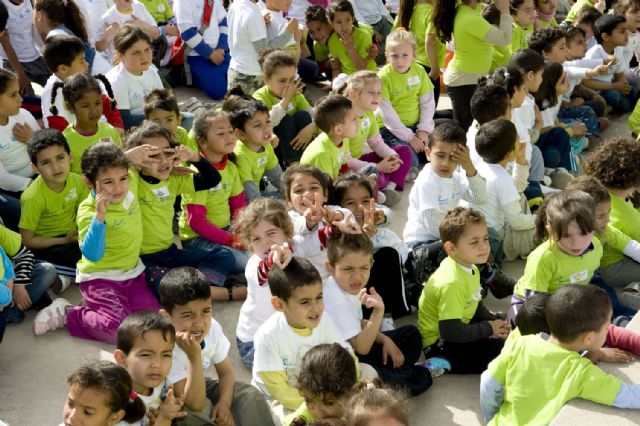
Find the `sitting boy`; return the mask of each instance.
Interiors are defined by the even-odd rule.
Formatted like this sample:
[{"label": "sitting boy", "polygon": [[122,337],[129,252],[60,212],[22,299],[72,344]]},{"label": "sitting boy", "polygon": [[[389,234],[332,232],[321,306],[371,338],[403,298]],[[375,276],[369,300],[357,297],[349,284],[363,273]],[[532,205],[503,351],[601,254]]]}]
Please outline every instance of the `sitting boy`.
[{"label": "sitting boy", "polygon": [[315,107],[313,119],[321,133],[306,147],[299,164],[306,165],[313,165],[334,179],[342,172],[347,171],[347,160],[350,156],[348,139],[356,136],[358,128],[358,118],[352,108],[351,99],[341,95],[330,95],[319,100]]},{"label": "sitting boy", "polygon": [[479,269],[474,265],[487,262],[490,253],[486,221],[480,213],[474,210],[457,207],[446,215],[440,226],[440,234],[448,256],[425,285],[419,302],[418,317],[418,327],[421,333],[425,357],[444,357],[450,364],[452,374],[480,374],[501,351],[503,343],[509,332],[509,325],[486,309],[482,303],[483,292],[480,283]]},{"label": "sitting boy", "polygon": [[176,143],[187,146],[198,153],[199,149],[194,139],[189,137],[188,133],[181,125],[183,117],[179,109],[179,105],[174,95],[169,91],[165,89],[154,89],[144,99],[144,115],[145,119],[158,124],[171,133]]},{"label": "sitting boy", "polygon": [[[189,267],[181,267],[170,270],[161,280],[159,288],[161,309],[161,314],[170,319],[176,330],[176,346],[173,351],[173,364],[168,376],[168,383],[172,385],[175,397],[182,399],[185,408],[202,420],[206,424],[229,425],[234,424],[245,426],[273,424],[268,406],[258,390],[245,383],[237,382],[229,354],[230,344],[219,323],[212,318],[212,312],[210,286],[208,279],[197,269]],[[219,380],[213,380],[204,376],[213,363]]]},{"label": "sitting boy", "polygon": [[595,402],[620,408],[640,408],[640,385],[624,383],[618,378],[604,372],[581,354],[585,350],[598,351],[606,340],[612,313],[611,302],[604,290],[592,285],[564,285],[550,296],[545,308],[545,317],[551,335],[547,341],[536,335],[530,335],[510,340],[502,352],[481,376],[481,407],[485,421],[491,424],[549,424],[565,403],[574,398],[583,398]]}]

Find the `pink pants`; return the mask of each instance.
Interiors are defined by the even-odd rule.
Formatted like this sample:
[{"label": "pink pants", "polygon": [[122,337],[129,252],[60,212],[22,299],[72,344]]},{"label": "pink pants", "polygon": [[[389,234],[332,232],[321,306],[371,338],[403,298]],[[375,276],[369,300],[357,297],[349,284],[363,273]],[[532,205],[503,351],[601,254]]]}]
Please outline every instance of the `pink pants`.
[{"label": "pink pants", "polygon": [[126,317],[131,313],[144,310],[157,312],[160,307],[157,300],[147,286],[144,272],[137,277],[124,281],[115,281],[103,279],[95,279],[80,283],[80,290],[86,306],[75,306],[67,315],[67,326],[69,333],[73,336],[93,340],[99,340],[115,345],[117,338],[117,329]]},{"label": "pink pants", "polygon": [[[394,182],[397,189],[402,190],[404,187],[405,181],[412,163],[412,158],[411,147],[407,145],[399,145],[391,147],[397,154],[403,163],[397,170],[391,173],[386,173],[378,172],[378,189],[384,189],[389,182]],[[375,163],[378,163],[383,159],[374,152],[370,152],[362,155],[359,160]]]},{"label": "pink pants", "polygon": [[607,336],[605,341],[605,345],[611,347],[621,349],[625,351],[630,352],[637,356],[640,355],[640,335],[628,329],[611,324],[609,326]]}]

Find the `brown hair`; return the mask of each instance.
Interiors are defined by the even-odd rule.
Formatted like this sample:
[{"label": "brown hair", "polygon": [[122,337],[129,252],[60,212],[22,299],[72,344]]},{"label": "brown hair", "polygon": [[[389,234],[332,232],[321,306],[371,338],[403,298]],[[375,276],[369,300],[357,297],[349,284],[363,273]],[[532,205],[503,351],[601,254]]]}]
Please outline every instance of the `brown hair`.
[{"label": "brown hair", "polygon": [[260,56],[259,63],[263,74],[267,79],[270,78],[277,69],[282,67],[297,68],[297,63],[290,53],[280,50],[272,49],[263,51]]},{"label": "brown hair", "polygon": [[327,196],[332,184],[330,177],[315,166],[306,165],[289,166],[283,174],[282,181],[285,194],[285,198],[287,201],[291,201],[291,193],[293,178],[298,174],[304,174],[312,177],[317,180]]},{"label": "brown hair", "polygon": [[238,215],[235,221],[234,228],[246,246],[250,249],[253,232],[256,225],[263,220],[272,224],[283,231],[287,239],[291,239],[293,235],[293,225],[284,203],[278,200],[266,198],[258,198],[246,206]]},{"label": "brown hair", "polygon": [[385,388],[370,388],[370,386],[366,386],[350,398],[345,405],[347,410],[346,417],[348,426],[366,426],[371,421],[376,418],[385,417],[391,417],[403,425],[409,426],[409,420],[407,402],[407,397],[399,391]]},{"label": "brown hair", "polygon": [[574,179],[574,180],[569,183],[565,189],[570,190],[577,190],[582,191],[590,195],[593,199],[596,205],[605,202],[611,202],[611,197],[605,186],[597,179],[591,176],[584,175]]},{"label": "brown hair", "polygon": [[352,108],[352,103],[350,99],[341,95],[330,94],[317,102],[314,110],[313,119],[319,129],[328,134],[334,127],[345,122],[346,112]]},{"label": "brown hair", "polygon": [[543,242],[549,237],[558,240],[566,233],[570,223],[575,220],[582,233],[596,232],[595,203],[591,196],[585,192],[577,190],[564,190],[547,197],[537,212],[534,240],[538,245]]},{"label": "brown hair", "polygon": [[365,234],[353,234],[343,233],[335,229],[327,241],[327,259],[330,264],[335,266],[338,261],[345,256],[350,253],[358,252],[368,254],[372,259],[373,253],[373,245],[370,238]]},{"label": "brown hair", "polygon": [[610,190],[624,190],[636,187],[640,185],[640,144],[636,141],[630,138],[622,137],[611,139],[600,145],[589,157],[584,166],[585,173],[596,178],[606,187]]},{"label": "brown hair", "polygon": [[447,213],[441,223],[439,228],[440,236],[442,242],[449,242],[456,244],[465,231],[468,225],[473,224],[486,223],[484,216],[479,212],[469,208],[457,207]]}]

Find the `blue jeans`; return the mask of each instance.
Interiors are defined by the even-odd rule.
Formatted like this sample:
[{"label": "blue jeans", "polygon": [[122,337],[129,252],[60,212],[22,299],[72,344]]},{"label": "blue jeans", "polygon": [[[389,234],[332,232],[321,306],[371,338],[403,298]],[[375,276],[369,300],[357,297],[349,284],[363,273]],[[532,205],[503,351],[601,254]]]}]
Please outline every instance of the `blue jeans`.
[{"label": "blue jeans", "polygon": [[308,58],[300,57],[298,62],[297,69],[298,74],[303,81],[314,81],[319,74],[319,68],[318,64],[314,61]]},{"label": "blue jeans", "polygon": [[630,93],[626,95],[624,95],[620,92],[616,90],[612,89],[605,90],[600,92],[601,95],[612,108],[614,113],[627,113],[632,111],[635,106],[635,103],[637,99],[637,88],[632,85],[632,89]]},{"label": "blue jeans", "polygon": [[569,171],[572,171],[571,158],[571,147],[569,134],[563,128],[555,127],[541,134],[536,144],[542,153],[545,167],[552,168],[562,167]]},{"label": "blue jeans", "polygon": [[558,113],[558,118],[561,122],[566,123],[569,121],[579,120],[586,125],[590,134],[598,135],[601,133],[599,127],[598,118],[595,111],[589,106],[581,105],[582,106],[560,109]]},{"label": "blue jeans", "polygon": [[621,304],[618,300],[617,294],[614,288],[605,283],[603,279],[599,276],[599,271],[596,272],[589,283],[597,286],[601,288],[606,292],[610,299],[612,304],[613,318],[620,316],[625,316],[631,318],[638,312],[633,309]]},{"label": "blue jeans", "polygon": [[[38,301],[56,281],[58,277],[57,271],[53,265],[47,262],[36,260],[34,266],[31,277],[31,284],[26,286],[27,292],[31,300],[32,304]],[[15,305],[7,309],[8,322],[19,323],[24,319],[24,313],[21,311]]]},{"label": "blue jeans", "polygon": [[243,363],[248,370],[252,371],[253,366],[254,354],[254,341],[248,342],[244,342],[236,338],[237,347]]},{"label": "blue jeans", "polygon": [[[412,158],[412,167],[419,167],[420,163],[419,154],[412,148],[410,144],[397,138],[392,132],[385,128],[380,128],[380,134],[386,144],[390,147],[401,145],[409,146],[411,148]],[[417,126],[407,126],[415,133]],[[423,157],[424,157],[424,153],[420,153]]]},{"label": "blue jeans", "polygon": [[246,252],[223,245],[214,243],[202,237],[197,237],[190,240],[183,240],[182,244],[185,249],[199,250],[212,251],[216,251],[223,248],[229,251],[233,257],[233,267],[229,269],[232,274],[244,273],[246,265],[248,260],[248,256]]},{"label": "blue jeans", "polygon": [[191,72],[193,83],[204,91],[206,95],[215,100],[219,100],[223,98],[227,91],[227,75],[230,59],[229,53],[226,53],[224,62],[219,65],[215,64],[208,59],[201,56],[188,56],[187,59]]},{"label": "blue jeans", "polygon": [[182,118],[180,126],[184,128],[184,129],[188,131],[191,130],[192,125],[195,118],[194,114],[191,113],[187,111],[181,111]]}]

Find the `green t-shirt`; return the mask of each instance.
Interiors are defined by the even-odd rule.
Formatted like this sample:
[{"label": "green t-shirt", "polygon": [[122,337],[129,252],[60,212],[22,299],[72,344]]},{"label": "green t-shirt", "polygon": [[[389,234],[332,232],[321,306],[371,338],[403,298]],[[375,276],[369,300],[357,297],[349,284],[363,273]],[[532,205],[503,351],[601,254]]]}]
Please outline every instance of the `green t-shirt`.
[{"label": "green t-shirt", "polygon": [[640,103],[636,103],[634,109],[630,115],[628,119],[628,126],[631,131],[636,134],[640,135]]},{"label": "green t-shirt", "polygon": [[229,202],[229,198],[243,193],[243,186],[238,173],[237,166],[226,158],[220,165],[215,165],[221,176],[221,180],[219,184],[214,187],[207,190],[198,191],[191,194],[184,194],[182,198],[182,212],[179,222],[179,236],[181,240],[188,240],[198,237],[197,233],[188,226],[186,214],[186,205],[190,204],[206,206],[207,212],[207,220],[217,227],[223,229],[228,227],[231,223],[231,212]]},{"label": "green t-shirt", "polygon": [[70,148],[73,158],[72,160],[71,171],[78,174],[82,175],[81,164],[81,159],[83,154],[88,148],[101,140],[110,138],[112,142],[119,146],[122,146],[120,136],[114,127],[108,123],[100,121],[98,123],[98,130],[94,135],[88,136],[83,136],[76,131],[73,124],[71,124],[62,132]]},{"label": "green t-shirt", "polygon": [[236,157],[235,161],[240,179],[242,183],[247,182],[254,182],[258,188],[260,185],[260,181],[266,170],[270,170],[279,165],[278,159],[271,144],[266,144],[260,152],[256,152],[248,148],[245,144],[238,140],[235,145],[234,152]]},{"label": "green t-shirt", "polygon": [[[423,67],[414,61],[409,69],[406,73],[402,74],[394,70],[391,64],[387,64],[377,73],[382,81],[382,91],[381,95],[382,99],[390,102],[404,125],[409,126],[416,125],[420,120],[420,106],[419,101],[420,97],[433,90],[433,85],[426,72]],[[378,116],[378,126],[384,127],[381,116]]]},{"label": "green t-shirt", "polygon": [[138,199],[142,215],[142,223],[143,239],[141,247],[141,254],[155,253],[169,248],[174,242],[173,226],[174,204],[177,196],[181,194],[191,194],[195,192],[193,175],[181,176],[171,174],[167,180],[153,184],[146,181],[135,172],[131,174],[137,177],[131,181],[130,186],[137,182],[138,194]]},{"label": "green t-shirt", "polygon": [[359,118],[357,133],[355,137],[349,139],[349,147],[352,158],[356,159],[361,157],[364,146],[368,139],[369,138],[373,137],[379,133],[379,127],[373,111],[366,111],[364,115]]},{"label": "green t-shirt", "polygon": [[187,132],[182,126],[178,126],[174,135],[175,142],[181,145],[184,145],[190,148],[196,152],[200,150],[196,143],[192,133]]},{"label": "green t-shirt", "polygon": [[588,284],[594,273],[599,267],[603,252],[602,245],[598,238],[594,237],[592,241],[592,247],[580,256],[572,256],[562,251],[554,241],[547,240],[530,253],[526,262],[524,273],[515,286],[515,293],[521,297],[525,297],[526,290],[552,293],[562,286],[568,284]]},{"label": "green t-shirt", "polygon": [[304,420],[308,425],[316,420],[313,415],[309,411],[306,402],[303,402],[299,407],[299,408],[285,418],[284,426],[290,426],[294,420],[299,418]]},{"label": "green t-shirt", "polygon": [[565,19],[568,22],[572,23],[574,19],[576,14],[584,7],[594,7],[595,0],[577,0],[572,6],[569,11]]},{"label": "green t-shirt", "polygon": [[19,250],[22,244],[21,235],[5,227],[4,225],[0,224],[0,248],[1,246],[9,257],[14,256]]},{"label": "green t-shirt", "polygon": [[603,255],[600,266],[601,268],[606,267],[619,262],[623,259],[624,255],[623,253],[624,249],[632,239],[620,230],[614,227],[609,223],[606,228],[602,239],[603,247]]},{"label": "green t-shirt", "polygon": [[[271,92],[267,86],[264,86],[253,93],[253,97],[261,101],[271,110],[273,106],[280,102],[282,98],[279,98]],[[295,112],[307,110],[311,109],[311,106],[303,94],[299,92],[292,100],[289,104],[286,113],[292,116]]]},{"label": "green t-shirt", "polygon": [[459,319],[466,324],[472,319],[482,298],[479,272],[476,266],[473,266],[473,274],[470,273],[450,257],[443,260],[438,268],[425,284],[419,300],[417,324],[422,336],[422,344],[424,348],[435,343],[440,339],[439,328],[439,322],[444,320]]},{"label": "green t-shirt", "polygon": [[314,41],[313,46],[313,50],[315,61],[319,63],[323,62],[329,59],[329,49],[328,44],[322,44],[316,41]]},{"label": "green t-shirt", "polygon": [[28,230],[33,231],[36,236],[51,238],[66,235],[77,229],[76,216],[80,203],[87,197],[89,190],[80,176],[74,173],[70,173],[66,180],[64,189],[60,192],[55,192],[47,185],[42,177],[38,176],[33,182],[23,193],[20,199],[21,205],[21,215],[19,227]]},{"label": "green t-shirt", "polygon": [[347,162],[347,153],[349,149],[349,142],[346,138],[340,147],[336,146],[326,133],[322,132],[307,146],[301,157],[300,164],[304,165],[306,164],[314,166],[326,173],[333,179],[337,178],[341,168]]},{"label": "green t-shirt", "polygon": [[[640,221],[640,211],[633,207],[632,203],[610,193],[611,199],[610,226],[614,227],[633,240],[640,241],[640,227],[637,226]],[[603,255],[603,263],[607,263],[603,266],[608,266],[614,263],[621,261],[623,257],[622,253],[616,250],[612,250],[609,248],[605,248],[606,259]]]},{"label": "green t-shirt", "polygon": [[[416,55],[415,60],[419,63],[426,66],[431,67],[425,48],[426,34],[435,32],[432,22],[433,5],[429,3],[415,3],[413,11],[409,23],[409,28],[405,28],[414,35],[416,40]],[[438,60],[440,61],[442,52],[442,62],[440,66],[444,65],[445,45],[437,38],[437,44]],[[400,25],[400,15],[397,15],[392,29],[397,29]]]},{"label": "green t-shirt", "polygon": [[492,63],[490,71],[492,72],[496,69],[501,67],[505,67],[509,62],[512,54],[511,54],[509,46],[497,46],[492,46],[493,50],[492,59]]},{"label": "green t-shirt", "polygon": [[[329,52],[332,57],[337,59],[341,64],[342,72],[348,75],[352,74],[358,71],[344,45],[336,33],[334,33],[329,37],[328,44]],[[372,44],[372,38],[370,33],[366,29],[359,27],[354,27],[352,33],[357,52],[361,58],[367,58],[368,54],[367,50]],[[374,60],[368,60],[366,69],[373,71],[376,71],[376,65]]]},{"label": "green t-shirt", "polygon": [[532,24],[528,25],[526,29],[521,27],[520,25],[515,22],[513,23],[512,42],[509,48],[510,54],[512,54],[519,49],[523,49],[528,47],[528,37],[532,34],[534,29]]},{"label": "green t-shirt", "polygon": [[174,15],[173,11],[167,0],[139,0],[145,7],[154,19],[156,23],[158,23],[166,21],[173,17]]},{"label": "green t-shirt", "polygon": [[484,40],[485,35],[493,28],[481,15],[482,7],[478,6],[473,9],[461,3],[457,8],[454,24],[453,36],[455,40],[456,47],[455,54],[449,66],[453,69],[459,72],[471,74],[476,74],[487,73],[491,67],[492,53],[492,45]]},{"label": "green t-shirt", "polygon": [[[135,267],[138,263],[143,234],[141,212],[136,193],[136,185],[130,185],[128,193],[120,203],[109,205],[105,216],[106,232],[106,240],[104,256],[96,262],[92,262],[83,256],[77,264],[77,269],[85,273],[89,273],[113,270],[126,271]],[[77,215],[77,224],[79,235],[78,240],[81,245],[96,213],[95,195],[91,192],[80,204]],[[133,177],[130,172],[130,179]]]},{"label": "green t-shirt", "polygon": [[558,27],[558,24],[554,16],[551,21],[547,21],[542,19],[538,19],[538,23],[540,27],[540,28],[553,27]]},{"label": "green t-shirt", "polygon": [[506,344],[498,357],[489,364],[488,370],[492,378],[505,387],[504,400],[498,412],[488,425],[535,425],[549,424],[566,403],[575,398],[581,398],[605,405],[612,405],[622,385],[622,381],[618,378],[606,373],[588,359],[573,351],[568,350],[547,341],[536,335],[527,335],[513,340],[510,344]]}]

